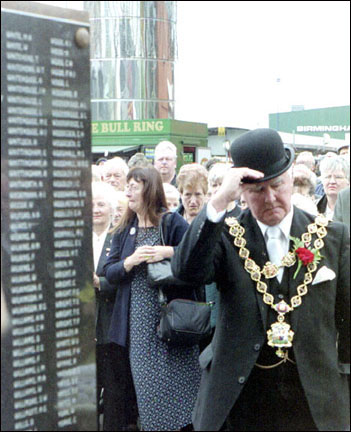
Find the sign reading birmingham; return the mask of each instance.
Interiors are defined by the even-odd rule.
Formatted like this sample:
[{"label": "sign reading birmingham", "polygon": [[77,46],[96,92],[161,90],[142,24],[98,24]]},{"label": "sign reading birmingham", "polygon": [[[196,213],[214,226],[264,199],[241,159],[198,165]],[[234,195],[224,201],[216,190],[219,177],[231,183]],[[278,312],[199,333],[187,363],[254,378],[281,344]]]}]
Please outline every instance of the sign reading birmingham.
[{"label": "sign reading birmingham", "polygon": [[96,430],[94,292],[92,286],[92,246],[90,171],[91,150],[90,123],[89,25],[87,13],[51,7],[24,1],[6,2],[1,3],[1,246],[1,285],[9,315],[1,342],[1,430]]}]

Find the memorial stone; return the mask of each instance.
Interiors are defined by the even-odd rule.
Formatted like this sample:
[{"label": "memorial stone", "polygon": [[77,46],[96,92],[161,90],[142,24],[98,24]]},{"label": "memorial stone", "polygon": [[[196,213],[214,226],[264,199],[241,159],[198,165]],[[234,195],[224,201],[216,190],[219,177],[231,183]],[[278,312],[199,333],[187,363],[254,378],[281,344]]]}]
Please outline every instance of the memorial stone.
[{"label": "memorial stone", "polygon": [[73,430],[96,430],[95,308],[92,280],[91,172],[90,102],[89,27],[87,13],[46,6],[26,1],[11,2],[3,1],[1,5],[1,262],[1,286],[9,316],[1,340],[1,430],[36,430],[40,431]]}]

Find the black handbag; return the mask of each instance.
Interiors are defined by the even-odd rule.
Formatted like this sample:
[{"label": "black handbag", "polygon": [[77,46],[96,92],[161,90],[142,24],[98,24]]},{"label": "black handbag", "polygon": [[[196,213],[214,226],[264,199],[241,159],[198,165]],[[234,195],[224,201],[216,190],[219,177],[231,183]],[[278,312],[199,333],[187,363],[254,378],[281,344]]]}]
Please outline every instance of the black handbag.
[{"label": "black handbag", "polygon": [[[210,318],[211,312],[211,304],[187,299],[175,299],[167,303],[166,297],[159,293],[159,300],[161,309],[160,316],[160,322],[157,328],[157,335],[162,340],[173,346],[192,346],[199,343],[203,338],[210,336],[211,332]],[[162,292],[162,289],[158,289]]]},{"label": "black handbag", "polygon": [[[172,290],[173,285],[175,290],[186,286],[188,290],[193,291],[196,298],[196,287],[191,290],[190,286],[194,285],[183,281],[174,277],[172,273],[170,260],[166,259],[157,263],[152,263],[148,264],[148,275],[149,283],[153,286],[157,286],[159,291],[158,298],[161,310],[160,315],[160,322],[157,328],[157,334],[160,339],[173,346],[192,346],[199,343],[204,338],[210,336],[211,332],[210,318],[213,302],[206,303],[194,300],[179,298],[174,299],[168,302],[163,287]],[[168,218],[167,213],[162,219],[160,225],[160,236],[162,245],[165,245],[164,236],[166,231],[165,227]]]}]

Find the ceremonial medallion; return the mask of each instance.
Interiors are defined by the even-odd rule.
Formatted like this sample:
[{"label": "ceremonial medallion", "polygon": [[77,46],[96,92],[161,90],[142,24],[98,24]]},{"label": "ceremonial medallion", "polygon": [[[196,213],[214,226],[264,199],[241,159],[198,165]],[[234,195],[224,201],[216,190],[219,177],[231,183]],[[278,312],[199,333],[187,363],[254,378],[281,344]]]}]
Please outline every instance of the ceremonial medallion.
[{"label": "ceremonial medallion", "polygon": [[267,331],[268,345],[274,348],[278,348],[276,355],[281,358],[285,357],[285,353],[281,348],[291,348],[292,344],[294,333],[290,328],[290,325],[284,322],[276,322],[271,325],[271,329]]},{"label": "ceremonial medallion", "polygon": [[[239,250],[239,255],[244,261],[244,268],[249,273],[251,278],[256,284],[256,289],[263,297],[264,303],[272,308],[278,315],[277,322],[273,323],[267,333],[268,345],[272,347],[277,348],[276,355],[282,359],[291,361],[288,357],[288,352],[283,350],[292,346],[294,332],[290,329],[290,325],[285,322],[285,314],[291,312],[302,304],[302,297],[308,293],[308,286],[313,280],[312,273],[316,271],[317,265],[322,258],[320,250],[324,245],[322,238],[327,235],[327,231],[328,219],[322,215],[318,215],[315,219],[314,223],[309,224],[306,233],[302,234],[301,239],[291,237],[294,243],[294,250],[283,257],[280,266],[275,265],[268,261],[263,267],[262,270],[250,256],[250,252],[246,247],[246,241],[243,237],[245,233],[245,229],[241,226],[236,218],[230,217],[225,220],[229,227],[229,234],[234,237],[234,244]],[[277,276],[280,267],[291,267],[298,263],[293,279],[295,279],[302,265],[306,270],[303,283],[297,287],[297,295],[293,296],[290,301],[290,305],[283,300],[275,304],[273,295],[267,292],[268,286],[265,282],[261,281],[262,275],[267,279],[271,279]],[[313,243],[315,249],[309,249],[312,239],[312,234],[316,234],[318,238]]]}]

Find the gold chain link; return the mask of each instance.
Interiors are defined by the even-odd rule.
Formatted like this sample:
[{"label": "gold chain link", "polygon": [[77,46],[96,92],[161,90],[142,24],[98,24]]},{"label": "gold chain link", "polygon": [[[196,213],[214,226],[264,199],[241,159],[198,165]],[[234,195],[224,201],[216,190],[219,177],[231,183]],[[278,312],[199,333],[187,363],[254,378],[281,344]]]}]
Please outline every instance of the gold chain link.
[{"label": "gold chain link", "polygon": [[[292,267],[296,262],[296,253],[290,252],[283,258],[280,266],[276,266],[269,261],[261,269],[250,256],[250,251],[245,248],[246,242],[244,237],[245,231],[236,218],[230,217],[225,220],[230,229],[229,230],[230,235],[234,237],[233,243],[239,250],[239,256],[244,260],[244,268],[249,273],[251,278],[256,284],[257,291],[262,294],[264,303],[268,305],[278,313],[278,322],[290,328],[284,321],[284,315],[292,311],[302,304],[302,297],[308,293],[308,285],[314,280],[312,275],[316,270],[318,265],[314,262],[307,264],[303,283],[297,287],[297,294],[290,299],[290,306],[283,301],[275,305],[273,295],[267,292],[268,286],[266,282],[261,281],[262,274],[267,279],[271,279],[277,275],[280,267]],[[308,247],[312,241],[312,235],[316,234],[318,238],[313,243],[315,249],[318,251],[323,248],[324,244],[323,239],[327,234],[328,219],[324,215],[318,214],[314,222],[308,225],[307,230],[301,237],[302,242]],[[264,368],[270,368],[275,367],[286,361],[291,361],[286,353],[279,348],[276,354],[283,359],[275,365],[265,367],[261,365],[257,366]],[[272,330],[267,331],[270,346],[279,346],[271,341]],[[290,346],[294,332],[289,330],[289,343],[285,346]]]},{"label": "gold chain link", "polygon": [[[267,292],[268,287],[266,283],[260,280],[262,274],[268,279],[276,276],[280,267],[290,267],[296,263],[296,257],[292,258],[293,253],[289,252],[283,259],[279,267],[267,261],[262,270],[250,256],[250,252],[245,248],[246,242],[244,236],[245,232],[245,228],[241,226],[236,218],[226,218],[226,222],[230,227],[229,232],[234,238],[234,245],[239,248],[239,256],[245,259],[244,269],[249,273],[252,280],[256,282],[256,290],[263,295],[263,300],[268,306],[275,307],[274,298],[271,294]],[[311,234],[316,234],[318,238],[314,243],[315,249],[319,250],[323,248],[324,244],[323,239],[327,234],[326,227],[329,221],[326,217],[320,214],[315,219],[314,223],[308,224],[307,231],[300,237],[305,244],[311,243],[312,239]],[[308,286],[313,280],[312,274],[317,268],[316,263],[311,263],[306,266],[307,272],[304,277],[304,281],[297,289],[298,294],[291,298],[291,302],[290,306],[291,310],[301,305],[302,302],[301,297],[308,293]]]}]

